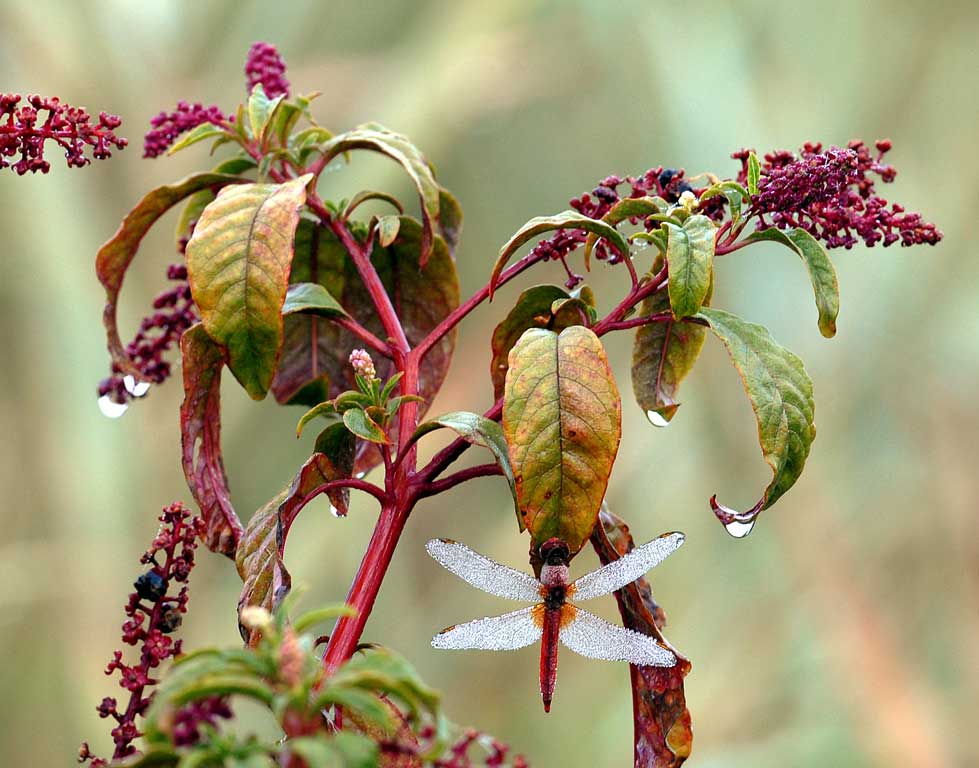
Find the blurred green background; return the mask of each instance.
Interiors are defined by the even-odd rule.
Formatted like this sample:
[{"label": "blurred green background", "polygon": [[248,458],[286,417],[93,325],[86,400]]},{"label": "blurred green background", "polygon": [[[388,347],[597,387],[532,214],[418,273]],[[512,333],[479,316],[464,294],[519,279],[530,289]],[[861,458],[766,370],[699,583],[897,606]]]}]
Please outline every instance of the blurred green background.
[{"label": "blurred green background", "polygon": [[[556,211],[608,173],[635,173],[659,164],[733,175],[732,150],[891,137],[899,176],[883,193],[938,222],[946,238],[937,248],[835,251],[843,304],[836,340],[821,338],[805,269],[778,247],[750,249],[719,262],[715,304],[768,325],[778,340],[802,356],[816,385],[818,436],[802,479],[745,540],[728,538],[706,506],[713,491],[730,504],[748,505],[768,480],[748,403],[721,347],[712,341],[683,392],[685,404],[668,430],[651,428],[630,397],[628,337],[608,342],[624,398],[625,435],[607,499],[641,540],[678,528],[688,533],[687,545],[654,575],[654,589],[670,616],[669,637],[695,664],[686,685],[695,731],[693,766],[969,766],[979,764],[979,532],[975,509],[979,313],[976,308],[979,265],[965,235],[979,200],[976,148],[979,6],[965,2],[679,3],[576,1],[414,2],[8,2],[0,3],[0,91],[37,92],[121,115],[132,146],[109,161],[69,173],[55,156],[50,175],[26,178],[0,172],[2,364],[0,368],[0,470],[4,534],[0,558],[0,738],[6,765],[68,765],[83,737],[102,750],[109,737],[93,706],[117,688],[100,672],[118,641],[122,605],[162,504],[189,497],[178,466],[180,383],[169,381],[115,422],[99,415],[94,392],[107,367],[93,254],[145,190],[209,164],[202,148],[152,162],[141,159],[141,137],[151,116],[182,98],[233,107],[243,94],[242,61],[251,42],[266,39],[281,48],[295,91],[322,90],[315,113],[335,131],[374,119],[413,137],[466,208],[466,224],[458,260],[464,296],[484,283],[499,245],[528,217]],[[483,479],[417,507],[365,636],[400,649],[442,691],[453,720],[485,729],[524,752],[535,766],[619,766],[631,763],[630,697],[626,667],[563,656],[553,712],[544,717],[536,689],[536,652],[440,654],[427,645],[433,632],[453,622],[503,611],[503,603],[473,591],[437,567],[421,549],[430,536],[452,536],[516,567],[525,563],[527,543],[517,532],[502,481]],[[226,378],[224,447],[238,507],[245,515],[281,488],[310,447],[291,434],[299,412],[251,401]],[[343,599],[375,519],[374,501],[357,498],[348,520],[333,519],[323,499],[300,516],[286,555],[296,582],[310,584],[307,606]],[[554,265],[507,289],[467,325],[436,412],[490,405],[488,336],[522,286],[563,279]],[[206,556],[193,576],[187,647],[238,642],[234,609],[240,581],[229,562]],[[173,260],[172,216],[149,239],[125,282],[122,319],[131,333]],[[340,197],[366,184],[408,192],[392,163],[358,156],[352,167],[327,179],[321,191]],[[623,273],[599,266],[589,278],[606,310],[622,288]]]}]

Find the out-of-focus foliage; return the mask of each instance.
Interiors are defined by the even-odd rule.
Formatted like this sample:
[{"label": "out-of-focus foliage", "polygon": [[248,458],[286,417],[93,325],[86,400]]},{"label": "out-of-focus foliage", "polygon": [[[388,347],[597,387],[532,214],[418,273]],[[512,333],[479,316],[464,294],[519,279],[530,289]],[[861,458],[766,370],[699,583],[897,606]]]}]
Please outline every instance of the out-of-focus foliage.
[{"label": "out-of-focus foliage", "polygon": [[[5,89],[46,93],[123,116],[123,134],[136,142],[153,115],[183,98],[209,103],[241,88],[241,53],[258,38],[278,44],[297,89],[330,88],[325,124],[348,127],[373,119],[413,137],[466,208],[466,235],[457,256],[463,296],[484,283],[500,246],[532,213],[563,210],[569,198],[611,172],[633,173],[658,163],[719,171],[740,146],[793,147],[814,136],[842,146],[851,136],[891,136],[902,203],[931,212],[946,234],[937,249],[836,252],[844,307],[833,342],[822,340],[805,305],[813,296],[792,255],[776,243],[729,267],[715,304],[771,328],[778,341],[805,359],[818,396],[818,435],[804,476],[765,524],[742,542],[727,538],[703,502],[711,491],[729,488],[734,506],[745,507],[770,478],[752,443],[757,426],[721,344],[710,343],[682,390],[684,404],[667,429],[626,431],[608,495],[640,541],[667,529],[687,532],[685,555],[651,584],[674,625],[669,638],[685,656],[703,660],[685,681],[687,705],[697,717],[696,762],[710,766],[950,766],[979,762],[968,728],[979,704],[974,435],[979,426],[973,386],[979,375],[978,267],[964,229],[973,219],[979,156],[973,142],[979,96],[972,83],[979,9],[954,0],[936,8],[882,2],[820,2],[805,9],[774,3],[673,5],[641,2],[425,2],[297,3],[291,13],[233,2],[148,4],[37,2],[0,6],[0,81]],[[91,168],[0,180],[0,318],[5,338],[0,390],[5,541],[0,559],[0,644],[9,663],[0,672],[5,714],[0,734],[10,764],[60,765],[99,725],[91,703],[116,690],[93,674],[114,642],[117,604],[134,575],[128,567],[156,527],[143,501],[186,497],[174,418],[182,393],[174,380],[114,422],[97,413],[92,390],[105,371],[104,337],[97,316],[105,297],[91,269],[92,255],[143,191],[198,169],[202,145],[151,163],[134,146]],[[497,478],[422,504],[413,518],[365,638],[394,639],[459,722],[477,722],[541,764],[628,764],[632,723],[627,670],[562,658],[561,695],[549,720],[538,710],[535,653],[444,656],[428,649],[430,635],[473,604],[469,591],[444,589],[421,547],[433,535],[483,542],[486,554],[518,566],[526,561],[526,540],[515,534],[507,485]],[[309,455],[313,436],[250,459],[253,444],[292,430],[300,412],[252,402],[229,380],[224,392],[223,440],[230,483],[243,510],[259,508]],[[309,605],[342,600],[374,522],[373,500],[355,499],[345,520],[333,520],[322,498],[290,535],[290,571],[314,588]],[[526,286],[564,280],[558,264],[506,289],[463,328],[447,385],[432,406],[437,414],[492,403],[490,334]],[[236,644],[237,577],[223,558],[201,558],[185,632],[188,647]],[[131,332],[175,253],[164,228],[151,234],[129,274],[119,322]],[[389,159],[358,153],[334,197],[349,196],[386,173],[407,202],[416,191]],[[628,334],[608,345],[619,382],[628,374]],[[625,277],[599,263],[587,282],[597,288]],[[36,738],[41,711],[61,716],[63,727]],[[256,711],[237,714],[258,731],[270,726]],[[624,418],[642,418],[631,398],[623,399]],[[424,456],[441,445],[435,433],[419,445]]]}]

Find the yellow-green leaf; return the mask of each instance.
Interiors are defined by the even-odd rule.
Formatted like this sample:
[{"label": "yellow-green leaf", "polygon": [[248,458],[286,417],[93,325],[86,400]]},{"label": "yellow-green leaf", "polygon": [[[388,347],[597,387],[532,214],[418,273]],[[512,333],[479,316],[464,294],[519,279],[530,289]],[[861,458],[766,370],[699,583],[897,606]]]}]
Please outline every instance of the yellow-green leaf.
[{"label": "yellow-green leaf", "polygon": [[526,331],[511,351],[504,395],[503,425],[514,473],[520,512],[536,546],[555,536],[566,541],[572,553],[577,552],[592,533],[621,438],[621,403],[602,343],[590,329],[574,325],[558,334],[541,328]]},{"label": "yellow-green leaf", "polygon": [[282,308],[282,315],[297,313],[311,314],[329,318],[347,316],[346,312],[336,299],[319,283],[304,283],[289,284],[285,301]]},{"label": "yellow-green leaf", "polygon": [[714,334],[724,343],[741,378],[757,420],[759,439],[764,458],[772,470],[774,476],[753,511],[756,512],[769,507],[792,486],[801,473],[815,436],[813,386],[800,358],[776,343],[765,327],[748,322],[723,310],[703,308],[696,318],[707,321]]},{"label": "yellow-green leaf", "polygon": [[208,336],[228,350],[229,368],[252,398],[263,399],[272,381],[283,338],[282,308],[286,295],[293,254],[293,242],[310,175],[282,184],[245,184],[226,189],[203,211],[187,248],[188,273],[192,292]]},{"label": "yellow-green leaf", "polygon": [[669,267],[669,298],[674,315],[678,320],[697,313],[705,300],[711,281],[716,227],[708,217],[699,214],[688,217],[681,227],[671,223],[665,223],[668,233],[668,239],[666,259]]},{"label": "yellow-green leaf", "polygon": [[809,273],[815,296],[815,300],[818,312],[818,325],[823,337],[832,338],[836,333],[836,322],[839,311],[839,290],[837,276],[833,265],[822,244],[807,231],[800,228],[784,231],[773,227],[751,233],[745,240],[750,241],[768,240],[780,243],[790,248],[802,259]]}]

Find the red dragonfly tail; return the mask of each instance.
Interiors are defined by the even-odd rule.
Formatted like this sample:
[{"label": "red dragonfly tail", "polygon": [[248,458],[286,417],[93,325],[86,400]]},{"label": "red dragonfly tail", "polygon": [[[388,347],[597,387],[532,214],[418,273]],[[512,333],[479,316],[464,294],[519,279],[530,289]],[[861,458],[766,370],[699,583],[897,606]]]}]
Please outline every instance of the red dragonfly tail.
[{"label": "red dragonfly tail", "polygon": [[556,680],[558,657],[558,639],[561,623],[562,613],[560,609],[549,609],[544,612],[540,662],[540,683],[543,705],[545,713],[550,711]]}]

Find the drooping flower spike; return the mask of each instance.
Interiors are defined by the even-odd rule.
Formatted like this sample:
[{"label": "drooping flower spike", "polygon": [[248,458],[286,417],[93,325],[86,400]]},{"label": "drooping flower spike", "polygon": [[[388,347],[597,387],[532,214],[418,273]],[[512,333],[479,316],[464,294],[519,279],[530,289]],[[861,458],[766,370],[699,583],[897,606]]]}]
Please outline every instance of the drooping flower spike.
[{"label": "drooping flower spike", "polygon": [[433,638],[432,647],[444,649],[513,650],[541,641],[540,684],[545,712],[549,711],[556,679],[558,641],[579,655],[600,660],[624,661],[641,666],[671,667],[677,662],[674,654],[651,637],[632,630],[613,625],[575,605],[569,600],[582,601],[609,594],[633,582],[666,558],[684,542],[684,534],[676,532],[663,535],[633,550],[621,558],[569,583],[567,545],[558,539],[547,540],[539,549],[544,563],[540,579],[492,561],[458,542],[440,539],[430,540],[426,546],[428,553],[442,566],[476,588],[499,597],[536,603],[530,607],[499,616],[483,618],[447,628]]}]

